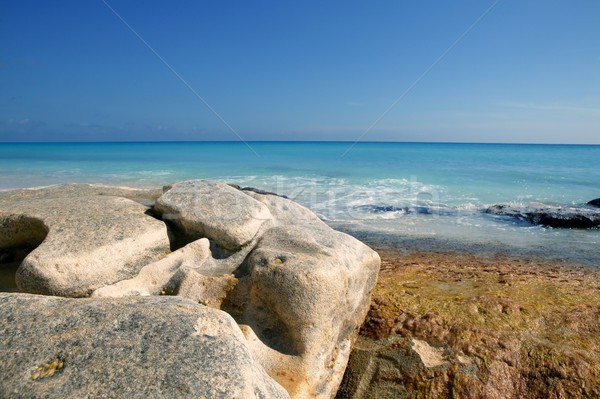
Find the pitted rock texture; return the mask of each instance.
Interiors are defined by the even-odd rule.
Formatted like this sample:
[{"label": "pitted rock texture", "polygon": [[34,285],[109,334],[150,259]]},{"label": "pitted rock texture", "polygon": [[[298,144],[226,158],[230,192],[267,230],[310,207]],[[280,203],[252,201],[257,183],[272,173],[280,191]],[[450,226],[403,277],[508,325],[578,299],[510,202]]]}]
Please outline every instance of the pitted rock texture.
[{"label": "pitted rock texture", "polygon": [[47,192],[42,189],[28,191],[22,190],[16,194],[0,196],[0,249],[28,248],[33,250],[22,262],[16,273],[16,283],[20,291],[40,294],[78,297],[87,296],[95,289],[136,275],[142,267],[169,249],[170,245],[166,227],[163,222],[145,214],[148,208],[129,199],[102,195],[82,195],[62,196],[60,190],[51,187]]},{"label": "pitted rock texture", "polygon": [[232,318],[224,312],[203,306],[183,298],[171,297],[72,299],[21,294],[0,294],[0,319],[4,320],[0,342],[0,356],[3,360],[3,371],[0,375],[0,391],[3,398],[121,398],[265,398],[284,399],[289,397],[286,391],[266,374],[250,353],[240,329]]},{"label": "pitted rock texture", "polygon": [[[94,307],[110,304],[138,315],[156,305],[163,324],[181,328],[178,312],[187,312],[181,302],[169,307],[174,316],[170,317],[160,310],[162,301],[190,301],[203,316],[201,324],[222,322],[222,311],[229,313],[237,323],[235,337],[248,353],[254,365],[228,363],[232,370],[224,372],[225,379],[242,379],[225,388],[221,376],[214,376],[216,392],[199,397],[250,397],[252,392],[259,397],[280,397],[276,387],[282,386],[292,398],[331,398],[335,396],[360,327],[369,308],[370,296],[379,272],[380,260],[377,253],[351,236],[331,229],[309,210],[286,198],[258,190],[241,190],[227,184],[197,180],[178,183],[166,188],[153,210],[126,198],[96,194],[50,198],[37,190],[31,199],[25,194],[7,195],[0,216],[5,234],[0,242],[7,246],[38,246],[23,260],[17,272],[19,288],[32,292],[68,296],[93,296],[80,304],[95,304],[86,310],[95,316]],[[48,353],[38,374],[63,373],[58,367],[68,367],[68,359]],[[230,347],[211,335],[202,345],[210,345],[208,359],[216,359]],[[69,305],[64,314],[54,313],[57,321],[72,322]],[[173,349],[173,356],[188,358],[187,348]],[[137,334],[155,334],[149,324],[144,324]],[[123,365],[124,379],[139,377]],[[246,365],[260,373],[246,378]],[[120,396],[128,396],[128,391],[119,384]],[[106,193],[117,194],[120,189],[103,188]],[[171,336],[164,330],[159,330],[163,340]],[[98,334],[110,336],[111,332],[101,329]],[[51,189],[48,195],[57,195],[61,190]],[[152,218],[149,214],[161,215],[163,221]],[[212,314],[199,304],[214,308]],[[123,340],[126,349],[135,344]],[[136,330],[137,324],[123,328]]]},{"label": "pitted rock texture", "polygon": [[[235,245],[241,248],[225,257],[212,256],[210,243],[203,238],[191,243],[161,260],[147,266],[134,278],[97,290],[93,296],[118,296],[170,294],[183,296],[228,311],[241,326],[253,354],[271,377],[284,386],[293,398],[330,398],[334,396],[343,375],[350,352],[369,307],[370,294],[376,281],[380,263],[378,254],[351,236],[332,230],[307,209],[283,197],[251,191],[241,191],[222,183],[194,181],[175,184],[156,203],[163,216],[177,214],[179,218],[167,218],[189,234],[188,240],[204,235],[218,245],[233,248],[232,241],[224,239],[245,230],[244,239],[235,239]],[[264,216],[257,220],[246,211],[240,211],[235,207],[218,204],[233,202],[247,204]],[[231,200],[221,201],[223,193]],[[238,200],[241,195],[248,200]]]}]

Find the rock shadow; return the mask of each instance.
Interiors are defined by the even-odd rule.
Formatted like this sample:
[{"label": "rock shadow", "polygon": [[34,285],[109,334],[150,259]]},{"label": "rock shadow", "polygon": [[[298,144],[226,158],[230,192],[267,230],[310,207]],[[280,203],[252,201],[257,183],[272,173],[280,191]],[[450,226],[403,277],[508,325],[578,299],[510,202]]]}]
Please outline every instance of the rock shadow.
[{"label": "rock shadow", "polygon": [[253,290],[252,271],[253,266],[249,263],[253,252],[251,250],[238,267],[232,273],[237,280],[235,287],[226,293],[226,297],[219,308],[231,315],[238,325],[250,327],[259,341],[267,347],[284,355],[296,356],[301,355],[304,349],[295,334],[283,320],[272,310],[272,306],[258,298]]},{"label": "rock shadow", "polygon": [[[156,208],[152,207],[145,212],[145,214],[165,223],[167,229],[167,233],[170,245],[170,251],[173,252],[184,247],[193,242],[206,237],[198,236],[193,236],[188,234],[180,228],[174,223],[168,220],[164,220],[161,214],[154,209]],[[219,260],[228,258],[236,253],[235,251],[231,251],[216,244],[213,240],[209,238],[211,254],[213,258]]]},{"label": "rock shadow", "polygon": [[24,259],[43,242],[48,233],[48,228],[41,220],[21,215],[4,215],[0,217],[0,292],[20,292],[16,283],[16,276],[18,268]]}]

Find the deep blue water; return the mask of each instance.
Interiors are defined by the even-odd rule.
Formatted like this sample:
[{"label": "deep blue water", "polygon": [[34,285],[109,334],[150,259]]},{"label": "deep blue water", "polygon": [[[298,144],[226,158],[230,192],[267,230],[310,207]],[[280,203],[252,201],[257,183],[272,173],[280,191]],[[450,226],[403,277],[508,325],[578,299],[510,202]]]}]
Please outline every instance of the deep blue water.
[{"label": "deep blue water", "polygon": [[[142,186],[156,186],[186,179],[205,178],[258,187],[287,195],[312,209],[332,224],[343,224],[351,229],[373,230],[410,238],[426,237],[500,248],[510,252],[523,250],[560,257],[573,258],[600,265],[599,230],[559,230],[530,226],[493,219],[479,212],[487,205],[500,202],[546,202],[570,205],[583,203],[600,196],[600,146],[418,143],[364,143],[282,142],[192,142],[161,142],[157,143],[56,143],[0,144],[0,189],[6,189],[78,182]],[[428,209],[427,213],[405,213],[400,210],[406,207]]]}]

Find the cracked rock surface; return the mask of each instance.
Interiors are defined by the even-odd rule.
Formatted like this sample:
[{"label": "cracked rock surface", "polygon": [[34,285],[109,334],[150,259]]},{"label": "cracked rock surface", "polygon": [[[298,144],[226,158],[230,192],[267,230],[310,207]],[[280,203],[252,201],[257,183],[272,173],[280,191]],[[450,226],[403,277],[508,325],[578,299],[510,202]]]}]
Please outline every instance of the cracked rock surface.
[{"label": "cracked rock surface", "polygon": [[[62,385],[89,378],[88,372],[104,374],[107,384],[125,396],[128,381],[140,382],[142,373],[151,374],[156,359],[139,355],[141,341],[148,339],[144,352],[151,346],[175,368],[184,367],[181,378],[164,371],[155,371],[164,378],[145,388],[159,391],[178,388],[197,397],[334,398],[360,327],[366,315],[381,262],[376,252],[352,237],[329,228],[310,211],[289,199],[257,190],[241,190],[223,183],[196,180],[173,184],[160,197],[155,190],[129,190],[121,188],[74,186],[7,193],[0,196],[0,251],[26,254],[16,272],[18,290],[58,296],[93,296],[89,299],[65,299],[17,294],[1,294],[7,314],[2,329],[9,332],[0,349],[9,355],[21,331],[28,331],[20,345],[33,347],[45,356],[7,356],[11,370],[28,369],[0,377],[0,384],[16,392],[25,386],[18,380],[28,373],[46,381],[46,397],[57,397]],[[47,337],[71,324],[79,332],[77,318],[85,320],[83,330],[97,322],[96,334],[76,333],[81,356],[92,353],[95,343],[111,338],[119,355],[101,352],[92,369],[69,367],[69,360],[58,348],[68,345]],[[70,398],[96,394],[79,385]],[[138,321],[128,324],[117,312]],[[122,372],[112,373],[111,358]],[[42,320],[43,327],[33,329],[34,320]],[[187,333],[190,328],[199,328],[203,333]],[[198,345],[209,348],[189,348]]]}]

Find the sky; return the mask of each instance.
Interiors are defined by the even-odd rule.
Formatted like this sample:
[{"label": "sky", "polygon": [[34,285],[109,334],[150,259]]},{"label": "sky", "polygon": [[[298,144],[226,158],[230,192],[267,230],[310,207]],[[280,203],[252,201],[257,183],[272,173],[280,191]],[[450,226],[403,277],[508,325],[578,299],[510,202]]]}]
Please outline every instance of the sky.
[{"label": "sky", "polygon": [[278,140],[497,142],[600,144],[600,3],[596,0],[563,0],[352,1],[302,2],[280,1],[192,1],[72,0],[58,1],[4,0],[0,2],[0,142],[57,141]]}]

